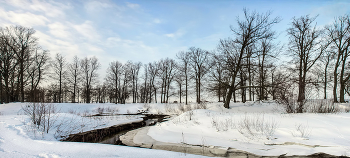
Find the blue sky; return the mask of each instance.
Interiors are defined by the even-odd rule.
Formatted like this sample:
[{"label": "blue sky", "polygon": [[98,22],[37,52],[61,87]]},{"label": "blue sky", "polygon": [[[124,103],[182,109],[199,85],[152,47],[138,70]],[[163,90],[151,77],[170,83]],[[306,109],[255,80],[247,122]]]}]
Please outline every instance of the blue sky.
[{"label": "blue sky", "polygon": [[19,25],[33,28],[37,31],[35,35],[39,38],[39,43],[44,49],[48,49],[52,54],[59,53],[63,54],[68,61],[72,61],[74,54],[81,58],[95,56],[99,59],[101,66],[101,76],[103,76],[110,62],[117,60],[123,62],[130,61],[146,63],[168,57],[175,58],[177,52],[185,50],[192,46],[208,50],[214,50],[220,38],[232,37],[229,26],[235,26],[237,16],[242,16],[242,8],[246,8],[260,12],[273,11],[272,17],[280,16],[283,20],[273,28],[279,33],[278,40],[283,44],[287,42],[285,32],[293,16],[297,17],[308,14],[312,16],[319,15],[316,21],[321,26],[331,23],[335,17],[350,13],[350,1],[294,0],[262,0],[248,1],[238,0],[234,1],[224,0],[173,0],[133,0],[129,1],[123,0],[114,1],[110,0],[101,1],[85,0],[67,1],[69,0],[53,1],[29,0],[25,1],[19,0],[0,0],[0,26]]}]

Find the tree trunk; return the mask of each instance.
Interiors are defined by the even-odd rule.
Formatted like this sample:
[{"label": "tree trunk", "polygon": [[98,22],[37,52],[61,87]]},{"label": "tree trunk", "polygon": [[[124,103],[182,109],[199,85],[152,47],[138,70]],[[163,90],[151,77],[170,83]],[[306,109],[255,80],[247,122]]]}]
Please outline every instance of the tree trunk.
[{"label": "tree trunk", "polygon": [[344,81],[340,81],[340,101],[341,103],[345,103],[345,97],[344,99],[345,93],[345,82]]},{"label": "tree trunk", "polygon": [[179,87],[180,89],[179,95],[180,101],[181,104],[182,102],[181,97],[182,91],[182,87],[181,83]]},{"label": "tree trunk", "polygon": [[327,70],[329,62],[330,55],[329,57],[328,55],[327,60],[324,71],[324,99],[327,99]]},{"label": "tree trunk", "polygon": [[185,103],[187,106],[188,102],[188,78],[187,73],[187,69],[186,67],[185,74],[185,96],[186,94],[185,99]]},{"label": "tree trunk", "polygon": [[337,73],[341,56],[340,50],[338,50],[339,53],[337,59],[334,69],[333,75],[334,79],[333,88],[333,98],[335,103],[337,103],[338,102],[337,97],[337,86],[338,82],[337,84],[338,77],[338,73]]},{"label": "tree trunk", "polygon": [[229,104],[232,97],[232,95],[235,91],[234,92],[235,88],[234,85],[235,87],[235,75],[233,75],[232,78],[231,86],[230,86],[227,94],[226,97],[224,105],[224,107],[228,109],[229,108]]}]

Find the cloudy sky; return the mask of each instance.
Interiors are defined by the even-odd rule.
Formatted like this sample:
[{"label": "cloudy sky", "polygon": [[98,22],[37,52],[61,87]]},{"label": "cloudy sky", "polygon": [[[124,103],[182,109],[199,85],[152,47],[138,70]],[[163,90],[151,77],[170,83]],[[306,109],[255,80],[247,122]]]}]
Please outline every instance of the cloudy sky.
[{"label": "cloudy sky", "polygon": [[273,11],[273,17],[280,16],[283,20],[273,28],[279,32],[280,43],[285,43],[285,32],[292,18],[308,14],[312,16],[319,15],[316,21],[321,26],[331,23],[334,17],[350,13],[350,1],[333,0],[335,1],[317,0],[257,0],[253,1],[233,0],[151,0],[118,0],[114,1],[110,0],[91,1],[87,0],[62,0],[58,1],[24,0],[0,0],[0,27],[12,25],[21,25],[27,27],[33,27],[36,31],[35,36],[39,38],[39,44],[45,49],[50,50],[52,56],[56,53],[62,53],[69,62],[76,55],[81,58],[95,56],[99,59],[101,66],[101,76],[103,76],[110,62],[117,60],[123,62],[130,61],[146,63],[168,57],[175,58],[177,52],[187,49],[192,46],[208,50],[214,50],[220,38],[232,37],[229,26],[235,26],[235,21],[238,16],[242,16],[242,10],[245,6],[248,10],[255,10],[259,12]]}]

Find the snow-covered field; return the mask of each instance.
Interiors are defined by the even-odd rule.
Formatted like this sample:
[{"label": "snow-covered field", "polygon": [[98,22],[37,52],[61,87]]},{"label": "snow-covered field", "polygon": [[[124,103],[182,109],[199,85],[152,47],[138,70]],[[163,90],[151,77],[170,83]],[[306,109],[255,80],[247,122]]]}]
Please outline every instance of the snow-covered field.
[{"label": "snow-covered field", "polygon": [[238,104],[232,104],[230,109],[224,109],[221,104],[211,104],[208,109],[200,109],[186,112],[178,116],[167,122],[164,122],[150,128],[148,134],[158,141],[176,143],[184,143],[198,145],[230,147],[263,156],[294,155],[308,155],[321,152],[341,156],[350,156],[350,113],[324,114],[311,113],[293,114],[286,114],[280,106],[274,103],[254,103]]},{"label": "snow-covered field", "polygon": [[[97,117],[93,118],[89,117],[82,117],[83,115],[96,114],[98,108],[109,108],[115,110],[114,112],[121,113],[135,113],[143,105],[139,104],[128,104],[124,105],[108,104],[68,104],[70,103],[55,104],[57,108],[57,113],[51,121],[55,121],[53,126],[60,126],[59,133],[57,128],[53,127],[50,129],[49,133],[42,132],[30,124],[30,119],[20,108],[28,103],[11,103],[0,105],[0,157],[40,157],[47,158],[70,157],[133,157],[175,157],[184,156],[184,154],[174,152],[139,148],[122,146],[91,143],[61,142],[56,139],[60,139],[57,134],[79,133],[77,132],[92,130],[98,128],[108,127],[113,125],[142,120],[141,118],[130,116]],[[202,156],[186,154],[187,157],[202,157]]]},{"label": "snow-covered field", "polygon": [[[140,109],[149,109],[149,113],[163,113],[172,115],[171,120],[152,126],[147,134],[158,141],[176,143],[184,143],[197,145],[231,147],[256,154],[269,156],[286,154],[287,155],[308,155],[320,152],[341,156],[350,156],[350,113],[341,112],[336,114],[317,114],[313,113],[293,114],[286,114],[281,107],[275,103],[250,102],[245,104],[239,103],[231,103],[231,109],[222,108],[222,103],[208,103],[205,108],[193,104],[191,108],[174,104],[124,104],[75,104],[67,103],[55,104],[57,111],[52,118],[53,124],[48,133],[42,131],[31,124],[30,119],[21,108],[29,103],[13,103],[0,105],[0,157],[166,157],[174,157],[185,156],[184,154],[173,152],[113,145],[89,143],[60,142],[61,136],[87,131],[140,120],[139,116],[125,116],[83,117],[98,113],[112,113],[116,114],[135,113]],[[201,157],[187,154],[186,157]],[[345,104],[342,108],[349,106]]]}]

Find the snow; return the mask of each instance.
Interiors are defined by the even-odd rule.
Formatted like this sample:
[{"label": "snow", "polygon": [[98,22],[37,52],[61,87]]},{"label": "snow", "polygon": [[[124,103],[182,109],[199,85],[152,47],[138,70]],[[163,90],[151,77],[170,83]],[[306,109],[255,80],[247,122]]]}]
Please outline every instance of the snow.
[{"label": "snow", "polygon": [[239,103],[231,104],[231,109],[224,109],[221,104],[211,104],[208,109],[199,109],[192,112],[186,112],[178,116],[167,122],[164,122],[150,128],[147,134],[157,141],[175,143],[180,143],[184,142],[188,144],[199,145],[229,147],[245,151],[264,156],[276,156],[284,154],[289,155],[308,155],[321,152],[339,156],[344,155],[350,155],[350,127],[347,125],[350,120],[350,113],[324,114],[309,113],[297,114],[285,114],[281,108],[275,103]]},{"label": "snow", "polygon": [[[114,125],[143,120],[138,116],[129,116],[121,115],[97,117],[83,117],[100,112],[117,114],[134,113],[144,109],[152,113],[160,113],[169,114],[173,116],[169,121],[156,124],[149,129],[148,135],[157,141],[175,143],[184,143],[197,145],[229,147],[264,156],[293,155],[308,155],[321,152],[339,156],[350,156],[350,127],[348,123],[350,119],[350,113],[342,112],[334,114],[318,114],[314,113],[292,114],[286,114],[280,106],[274,102],[250,102],[246,103],[231,103],[230,109],[223,108],[222,103],[207,103],[207,108],[201,109],[194,104],[190,107],[176,104],[98,104],[66,103],[54,104],[57,109],[54,119],[54,127],[47,133],[41,131],[32,126],[28,117],[21,108],[29,103],[13,103],[0,105],[0,157],[118,157],[177,157],[182,156],[197,157],[201,156],[159,150],[93,143],[60,142],[61,136],[107,127]],[[348,108],[350,104],[341,104],[340,108]]]},{"label": "snow", "polygon": [[[20,108],[28,103],[12,103],[0,105],[0,157],[36,157],[48,158],[71,157],[163,157],[177,157],[181,156],[192,157],[204,157],[202,156],[166,151],[123,146],[92,143],[62,142],[58,140],[57,133],[57,129],[53,128],[49,133],[44,133],[31,126],[28,118]],[[99,119],[95,119],[81,116],[85,114],[94,114],[97,108],[118,108],[118,113],[133,113],[142,108],[143,104],[127,104],[123,105],[109,104],[80,104],[62,103],[60,104],[55,104],[58,110],[57,111],[55,125],[58,125],[64,123],[66,132],[71,132],[73,133],[111,126],[113,125],[142,120],[139,116],[124,116],[102,117]],[[77,128],[74,130],[71,128]]]}]

